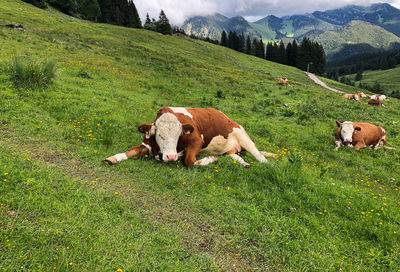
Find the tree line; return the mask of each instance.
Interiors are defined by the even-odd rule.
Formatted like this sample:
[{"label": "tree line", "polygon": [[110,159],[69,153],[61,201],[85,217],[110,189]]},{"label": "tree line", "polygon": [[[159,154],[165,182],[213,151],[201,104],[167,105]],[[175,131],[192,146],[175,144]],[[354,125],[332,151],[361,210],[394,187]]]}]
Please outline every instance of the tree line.
[{"label": "tree line", "polygon": [[226,31],[222,31],[220,45],[228,47],[237,51],[252,55],[271,61],[299,68],[300,69],[321,75],[325,73],[326,65],[326,57],[325,52],[322,46],[316,42],[314,42],[307,38],[303,38],[299,46],[295,40],[285,45],[282,40],[278,45],[276,42],[268,42],[266,47],[261,39],[254,38],[251,40],[249,36],[245,37],[243,33],[239,35],[235,32],[230,30],[228,35]]},{"label": "tree line", "polygon": [[46,8],[50,5],[58,9],[62,12],[72,16],[92,21],[136,28],[141,28],[142,24],[135,5],[131,0],[79,0],[81,1],[73,0],[22,0],[32,4],[40,8]]},{"label": "tree line", "polygon": [[355,74],[361,73],[366,70],[385,70],[394,68],[400,64],[400,49],[395,49],[386,51],[372,52],[357,54],[348,58],[343,59],[328,63],[327,76],[332,79],[339,81],[344,75]]}]

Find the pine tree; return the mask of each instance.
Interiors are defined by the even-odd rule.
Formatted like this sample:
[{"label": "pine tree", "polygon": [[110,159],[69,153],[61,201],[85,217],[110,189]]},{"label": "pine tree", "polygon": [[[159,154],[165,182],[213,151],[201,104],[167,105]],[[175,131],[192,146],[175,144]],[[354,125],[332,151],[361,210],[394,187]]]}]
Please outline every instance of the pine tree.
[{"label": "pine tree", "polygon": [[114,18],[113,11],[113,5],[112,0],[98,0],[101,12],[101,17],[100,21],[104,23],[113,23],[113,16]]},{"label": "pine tree", "polygon": [[171,35],[172,33],[172,29],[168,19],[163,10],[162,9],[159,16],[159,20],[157,22],[156,27],[156,31],[162,34],[167,35]]},{"label": "pine tree", "polygon": [[287,64],[287,56],[285,46],[282,40],[279,45],[278,51],[277,62],[283,64]]},{"label": "pine tree", "polygon": [[247,54],[251,54],[251,41],[250,36],[247,36],[245,48],[245,53]]},{"label": "pine tree", "polygon": [[245,52],[245,41],[243,31],[242,34],[238,36],[238,51],[241,52]]},{"label": "pine tree", "polygon": [[271,61],[272,61],[273,57],[273,46],[271,42],[268,42],[267,44],[266,51],[266,55],[265,59]]},{"label": "pine tree", "polygon": [[53,6],[57,8],[61,11],[65,13],[70,15],[74,15],[77,13],[78,9],[78,4],[76,0],[47,0],[48,3]]},{"label": "pine tree", "polygon": [[142,24],[135,5],[133,2],[128,2],[128,6],[125,20],[126,24],[127,27],[140,28],[142,28]]},{"label": "pine tree", "polygon": [[224,29],[221,34],[221,40],[220,44],[223,46],[227,46],[228,43],[227,34]]},{"label": "pine tree", "polygon": [[31,4],[35,6],[43,9],[47,8],[47,4],[45,0],[23,0],[23,1]]},{"label": "pine tree", "polygon": [[85,19],[98,22],[97,21],[97,19],[100,17],[101,13],[100,7],[98,1],[96,0],[81,0],[79,3],[79,13],[82,14]]},{"label": "pine tree", "polygon": [[145,29],[155,31],[155,27],[154,20],[153,18],[153,22],[150,18],[148,12],[146,15],[146,19],[144,24],[143,27]]},{"label": "pine tree", "polygon": [[264,43],[261,38],[258,43],[257,51],[256,56],[263,59],[265,58],[265,48]]}]

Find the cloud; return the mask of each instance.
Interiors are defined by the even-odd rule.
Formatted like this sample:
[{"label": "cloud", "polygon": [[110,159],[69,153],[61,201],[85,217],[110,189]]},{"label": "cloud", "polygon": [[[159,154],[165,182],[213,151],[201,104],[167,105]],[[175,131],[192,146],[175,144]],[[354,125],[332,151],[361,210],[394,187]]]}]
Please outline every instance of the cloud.
[{"label": "cloud", "polygon": [[318,10],[321,11],[338,8],[351,4],[360,5],[367,5],[384,2],[389,3],[400,9],[400,0],[389,0],[385,1],[377,0],[303,0],[300,1],[296,0],[281,1],[283,0],[133,0],[144,23],[147,13],[153,18],[157,19],[162,8],[172,24],[177,25],[183,24],[184,20],[190,17],[198,15],[204,15],[220,13],[229,17],[241,15],[251,21],[270,15],[283,16],[297,14],[311,13]]}]

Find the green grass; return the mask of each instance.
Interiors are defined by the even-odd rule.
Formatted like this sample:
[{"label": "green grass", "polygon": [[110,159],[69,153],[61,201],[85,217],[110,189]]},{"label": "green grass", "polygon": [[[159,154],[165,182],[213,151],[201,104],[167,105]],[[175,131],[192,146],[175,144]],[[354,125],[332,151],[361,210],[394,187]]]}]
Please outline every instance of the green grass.
[{"label": "green grass", "polygon": [[10,64],[9,72],[9,76],[11,81],[16,88],[35,88],[33,89],[41,88],[45,88],[49,86],[55,76],[56,70],[55,63],[51,61],[47,61],[42,63],[34,63],[27,61],[25,61],[17,57],[12,60]]},{"label": "green grass", "polygon": [[[399,91],[400,93],[400,65],[395,68],[386,70],[366,71],[363,72],[363,77],[361,81],[356,82],[357,87],[360,82],[365,85],[366,84],[370,86],[374,86],[375,82],[378,82],[383,88],[386,95],[390,95],[394,92]],[[355,79],[355,75],[349,75],[350,79],[354,81]]]},{"label": "green grass", "polygon": [[[399,254],[400,170],[399,100],[393,98],[384,108],[368,107],[366,100],[359,102],[349,101],[310,82],[306,75],[297,69],[269,62],[214,45],[146,31],[80,21],[52,10],[40,10],[20,1],[0,0],[0,24],[21,23],[27,29],[26,33],[0,26],[0,206],[0,271],[51,271],[118,271],[288,271],[397,271],[400,267]],[[127,161],[113,167],[102,165],[101,160],[142,142],[142,135],[136,131],[139,124],[153,121],[157,110],[164,106],[215,107],[243,125],[261,150],[279,153],[279,158],[266,165],[257,163],[249,153],[241,154],[252,166],[247,170],[225,156],[210,166],[187,168],[180,162],[165,164],[149,158]],[[385,127],[388,134],[388,144],[397,150],[362,150],[344,149],[334,152],[335,119],[370,122]],[[52,59],[57,65],[57,75],[51,84],[42,90],[15,86],[7,72],[11,61],[17,56],[27,56],[33,64]],[[287,76],[293,88],[278,87],[276,78],[238,66],[222,55],[228,55],[244,65],[280,76]],[[337,88],[349,93],[357,90],[335,82]]]}]

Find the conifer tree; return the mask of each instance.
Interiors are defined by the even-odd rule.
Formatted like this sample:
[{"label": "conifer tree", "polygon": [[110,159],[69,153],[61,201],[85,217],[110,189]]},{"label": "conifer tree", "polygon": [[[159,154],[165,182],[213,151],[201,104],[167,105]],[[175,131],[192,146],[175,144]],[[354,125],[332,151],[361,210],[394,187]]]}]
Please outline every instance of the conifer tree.
[{"label": "conifer tree", "polygon": [[100,21],[104,23],[113,23],[113,5],[112,0],[98,0],[101,12],[101,19]]},{"label": "conifer tree", "polygon": [[159,16],[159,20],[157,22],[156,27],[156,31],[162,34],[167,35],[171,35],[172,33],[172,28],[170,24],[168,19],[163,10],[162,9]]},{"label": "conifer tree", "polygon": [[227,34],[224,29],[221,34],[221,43],[219,43],[223,46],[227,46],[228,45],[228,41]]},{"label": "conifer tree", "polygon": [[281,41],[278,48],[277,62],[283,64],[287,64],[287,56],[285,46],[283,42],[284,41]]},{"label": "conifer tree", "polygon": [[127,27],[140,28],[142,28],[142,24],[135,5],[133,2],[128,2],[128,4],[125,21]]},{"label": "conifer tree", "polygon": [[261,38],[258,43],[257,51],[256,56],[263,59],[265,58],[265,48],[264,43]]},{"label": "conifer tree", "polygon": [[241,35],[238,36],[238,51],[241,52],[245,52],[245,41],[243,32],[242,31]]},{"label": "conifer tree", "polygon": [[31,4],[35,6],[43,9],[47,8],[47,4],[45,0],[23,0],[23,1]]},{"label": "conifer tree", "polygon": [[78,9],[78,4],[76,0],[47,0],[48,3],[53,6],[57,8],[64,13],[71,15],[73,15],[77,13]]},{"label": "conifer tree", "polygon": [[251,54],[251,43],[250,36],[247,36],[245,48],[245,53],[247,54]]},{"label": "conifer tree", "polygon": [[85,19],[98,22],[97,21],[97,19],[100,17],[101,13],[100,7],[98,1],[96,0],[81,0],[79,3],[79,13],[82,14]]}]

